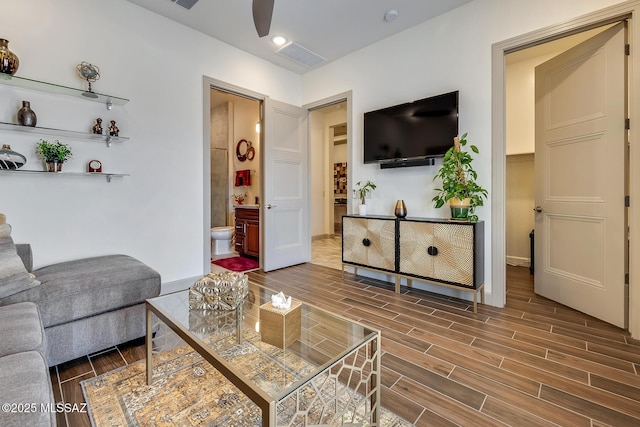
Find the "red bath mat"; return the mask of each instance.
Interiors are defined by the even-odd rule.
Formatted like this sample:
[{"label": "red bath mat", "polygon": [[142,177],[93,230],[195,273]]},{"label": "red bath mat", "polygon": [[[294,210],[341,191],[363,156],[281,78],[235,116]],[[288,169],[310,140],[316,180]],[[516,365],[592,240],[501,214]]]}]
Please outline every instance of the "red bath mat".
[{"label": "red bath mat", "polygon": [[211,261],[213,262],[211,263],[233,271],[238,272],[244,272],[257,269],[259,268],[259,263],[252,259],[241,256],[234,257]]}]

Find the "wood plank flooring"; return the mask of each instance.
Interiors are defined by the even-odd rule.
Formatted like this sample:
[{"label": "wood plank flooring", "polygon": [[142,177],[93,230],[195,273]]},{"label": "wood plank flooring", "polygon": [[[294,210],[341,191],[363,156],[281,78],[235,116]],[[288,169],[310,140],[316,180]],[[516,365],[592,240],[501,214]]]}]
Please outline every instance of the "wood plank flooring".
[{"label": "wood plank flooring", "polygon": [[[640,342],[631,338],[627,332],[534,294],[532,277],[527,268],[507,266],[507,306],[501,309],[479,304],[478,314],[473,314],[472,303],[403,287],[401,295],[395,294],[391,284],[348,274],[342,280],[340,271],[320,265],[303,264],[269,273],[258,271],[249,273],[250,280],[326,309],[370,325],[382,331],[383,343],[382,404],[418,426],[618,426],[640,426]],[[72,403],[84,402],[79,381],[144,358],[144,343],[140,340],[51,368],[51,377],[57,400]],[[86,414],[59,414],[58,425],[74,427],[91,425]]]}]

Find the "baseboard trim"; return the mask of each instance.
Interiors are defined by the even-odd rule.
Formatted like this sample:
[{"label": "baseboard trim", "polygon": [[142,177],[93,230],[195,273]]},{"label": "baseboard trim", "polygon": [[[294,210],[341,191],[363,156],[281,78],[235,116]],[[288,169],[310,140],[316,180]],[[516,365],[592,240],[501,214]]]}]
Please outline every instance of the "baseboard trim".
[{"label": "baseboard trim", "polygon": [[161,285],[161,295],[188,289],[195,282],[203,276],[196,276],[190,278],[180,279],[175,281],[163,283]]},{"label": "baseboard trim", "polygon": [[506,264],[512,266],[530,267],[531,263],[530,258],[520,257],[511,256],[507,256],[506,259]]},{"label": "baseboard trim", "polygon": [[320,240],[330,238],[334,235],[326,234],[322,234],[320,235],[312,236],[312,241]]}]

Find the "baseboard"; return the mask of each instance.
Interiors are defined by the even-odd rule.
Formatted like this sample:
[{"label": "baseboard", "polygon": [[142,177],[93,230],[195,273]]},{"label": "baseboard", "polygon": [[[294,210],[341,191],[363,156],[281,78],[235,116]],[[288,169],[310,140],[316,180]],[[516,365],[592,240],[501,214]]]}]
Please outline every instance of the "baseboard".
[{"label": "baseboard", "polygon": [[191,278],[180,279],[175,281],[163,283],[161,285],[161,295],[188,289],[195,282],[203,276],[196,276]]},{"label": "baseboard", "polygon": [[320,235],[312,236],[312,241],[320,240],[330,238],[333,236],[329,234],[322,234]]},{"label": "baseboard", "polygon": [[530,258],[521,257],[507,256],[506,259],[506,264],[511,266],[528,267],[531,265]]}]

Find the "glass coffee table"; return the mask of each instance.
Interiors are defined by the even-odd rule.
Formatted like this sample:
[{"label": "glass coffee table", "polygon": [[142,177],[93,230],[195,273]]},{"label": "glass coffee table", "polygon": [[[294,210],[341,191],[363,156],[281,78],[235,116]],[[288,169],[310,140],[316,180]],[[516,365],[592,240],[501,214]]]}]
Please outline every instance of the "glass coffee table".
[{"label": "glass coffee table", "polygon": [[345,425],[379,426],[380,420],[381,337],[380,332],[322,309],[295,300],[290,310],[273,309],[270,296],[277,293],[249,281],[249,294],[242,304],[234,311],[213,311],[189,310],[189,290],[181,291],[146,300],[147,319],[146,356],[148,385],[154,381],[154,355],[160,352],[154,348],[153,339],[158,340],[168,328],[189,345],[262,410],[262,427],[298,425],[318,426]]}]

